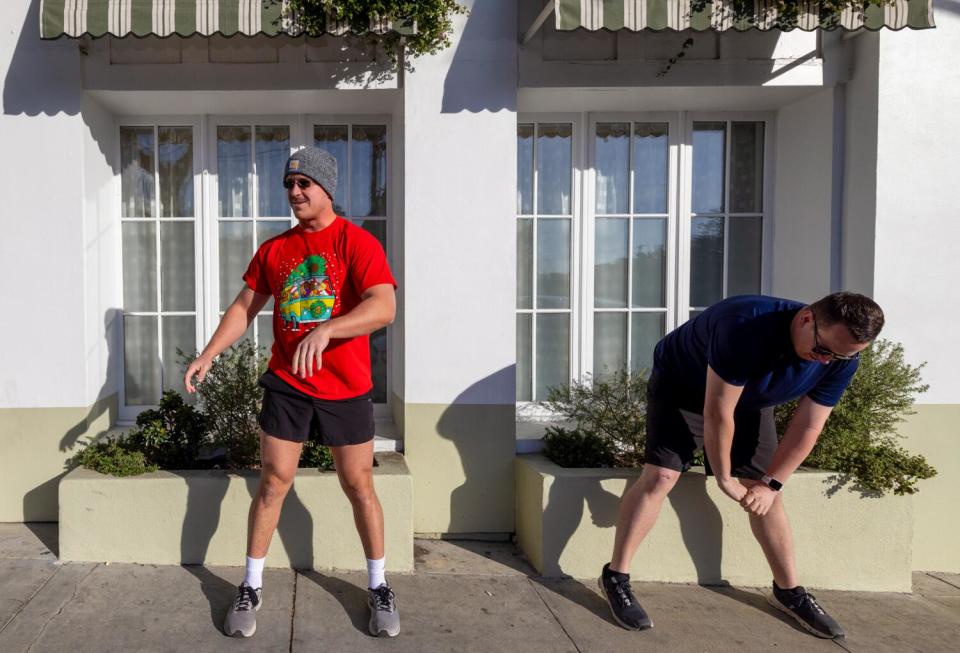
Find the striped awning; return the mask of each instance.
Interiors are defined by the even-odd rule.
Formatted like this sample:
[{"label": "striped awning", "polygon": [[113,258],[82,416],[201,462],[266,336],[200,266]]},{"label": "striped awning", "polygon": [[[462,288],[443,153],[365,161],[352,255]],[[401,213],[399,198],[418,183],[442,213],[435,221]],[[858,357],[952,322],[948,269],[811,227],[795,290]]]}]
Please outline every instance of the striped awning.
[{"label": "striped awning", "polygon": [[[261,34],[272,36],[283,35],[297,36],[302,32],[296,20],[287,9],[288,0],[40,0],[40,37],[49,39],[61,37],[144,36],[153,35],[164,37],[176,34],[181,36],[222,34],[228,36],[239,34],[250,36]],[[386,19],[371,23],[367,31],[381,34],[392,31],[404,34],[415,32],[416,28],[406,22]],[[339,22],[332,16],[327,19],[326,33],[341,35],[354,31],[349,24]]]},{"label": "striped awning", "polygon": [[[690,0],[556,0],[555,9],[557,30],[571,30],[582,28],[589,30],[655,30],[674,29],[713,30],[782,29],[777,20],[776,3],[768,0],[755,0],[757,22],[734,21],[725,7],[729,4],[721,0],[708,1],[703,10],[692,14]],[[870,5],[863,11],[845,10],[838,24],[820,20],[817,1],[811,0],[800,13],[796,27],[808,31],[820,28],[854,30],[860,29],[877,30],[884,28],[896,30],[904,28],[921,29],[934,27],[932,0],[896,0],[885,6]]]}]

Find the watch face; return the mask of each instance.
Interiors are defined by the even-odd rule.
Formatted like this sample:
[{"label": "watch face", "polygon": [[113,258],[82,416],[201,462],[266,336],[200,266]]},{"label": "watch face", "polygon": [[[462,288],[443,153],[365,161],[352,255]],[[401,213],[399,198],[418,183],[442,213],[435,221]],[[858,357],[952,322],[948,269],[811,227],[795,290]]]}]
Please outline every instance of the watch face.
[{"label": "watch face", "polygon": [[770,488],[776,491],[780,491],[783,486],[780,482],[773,478],[769,478],[767,483]]}]

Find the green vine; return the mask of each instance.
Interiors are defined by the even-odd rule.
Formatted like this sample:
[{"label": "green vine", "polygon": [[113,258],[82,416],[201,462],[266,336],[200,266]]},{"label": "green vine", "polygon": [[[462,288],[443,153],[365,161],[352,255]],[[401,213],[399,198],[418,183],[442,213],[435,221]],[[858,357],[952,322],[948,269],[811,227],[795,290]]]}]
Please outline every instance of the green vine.
[{"label": "green vine", "polygon": [[[409,58],[438,53],[451,45],[451,35],[453,31],[453,16],[466,13],[467,9],[453,0],[290,0],[288,10],[304,33],[309,36],[320,36],[326,32],[328,17],[335,17],[338,22],[349,25],[352,32],[381,44],[393,64],[403,61],[407,69],[411,69]],[[410,25],[416,25],[416,33],[404,34],[391,30],[379,35],[370,31],[370,26],[385,17],[391,20],[401,20]]]}]

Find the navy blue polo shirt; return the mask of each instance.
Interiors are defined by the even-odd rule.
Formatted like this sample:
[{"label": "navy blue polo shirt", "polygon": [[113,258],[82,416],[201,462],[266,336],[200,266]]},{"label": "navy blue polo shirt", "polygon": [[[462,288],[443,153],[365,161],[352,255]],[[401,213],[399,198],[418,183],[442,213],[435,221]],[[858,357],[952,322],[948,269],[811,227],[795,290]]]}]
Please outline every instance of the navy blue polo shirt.
[{"label": "navy blue polo shirt", "polygon": [[846,361],[834,360],[827,364],[801,359],[795,352],[790,337],[790,322],[805,305],[799,302],[767,296],[750,295],[732,297],[715,304],[667,335],[657,344],[654,354],[654,368],[676,393],[682,408],[700,413],[703,409],[707,364],[727,383],[745,388],[736,408],[754,410],[787,402],[805,395],[818,404],[834,407],[851,380],[859,364],[857,359]]}]

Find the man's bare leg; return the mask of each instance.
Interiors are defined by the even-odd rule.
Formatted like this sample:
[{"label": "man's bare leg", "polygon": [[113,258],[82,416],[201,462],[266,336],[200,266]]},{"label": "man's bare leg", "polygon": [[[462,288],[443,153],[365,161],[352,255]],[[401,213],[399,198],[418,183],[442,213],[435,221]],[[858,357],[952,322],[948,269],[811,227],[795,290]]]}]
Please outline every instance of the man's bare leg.
[{"label": "man's bare leg", "polygon": [[610,565],[611,571],[628,574],[632,559],[643,540],[650,531],[659,515],[664,500],[679,479],[680,473],[674,470],[646,463],[639,479],[627,490],[621,499],[613,553]]},{"label": "man's bare leg", "polygon": [[[768,512],[762,517],[753,514],[749,515],[752,532],[759,543],[771,569],[774,581],[780,588],[792,588],[798,585],[795,561],[795,551],[792,538],[792,533],[781,495],[778,493]],[[748,488],[760,482],[741,478],[742,483]]]},{"label": "man's bare leg", "polygon": [[269,546],[278,523],[283,502],[294,480],[298,465],[303,444],[267,435],[262,430],[260,435],[262,468],[259,489],[251,504],[248,517],[248,533],[247,556],[251,558],[264,558],[267,554]]},{"label": "man's bare leg", "polygon": [[367,559],[378,560],[384,557],[384,526],[382,509],[374,488],[372,472],[373,462],[373,439],[367,443],[334,447],[330,447],[341,486],[352,505],[356,527]]}]

